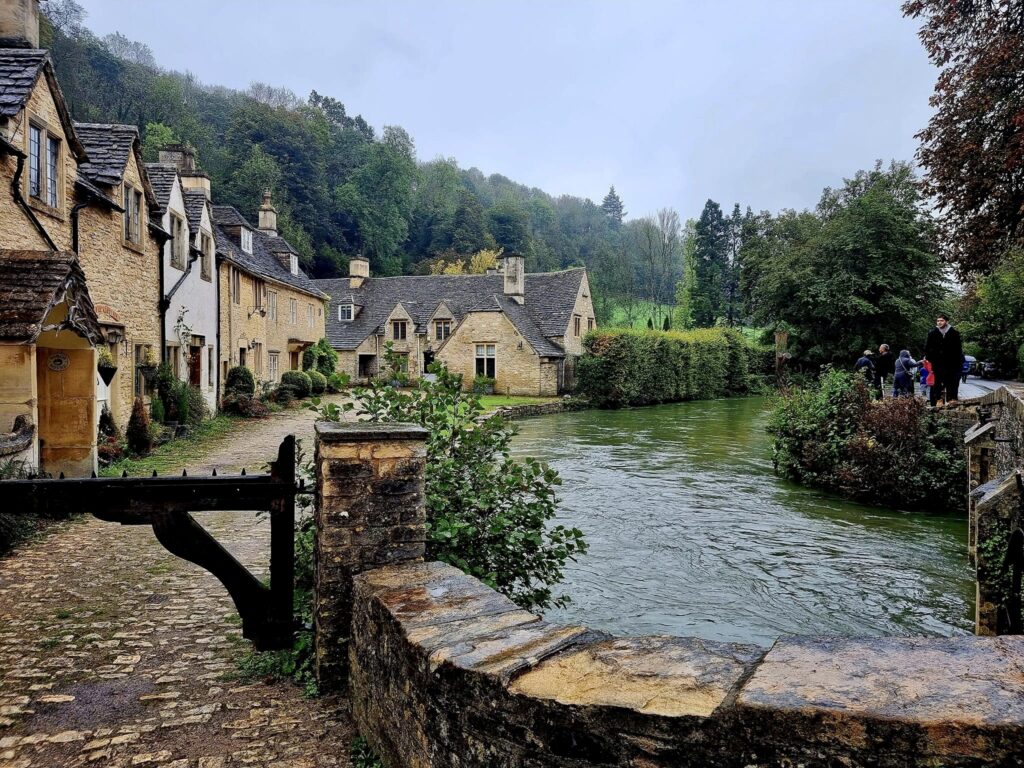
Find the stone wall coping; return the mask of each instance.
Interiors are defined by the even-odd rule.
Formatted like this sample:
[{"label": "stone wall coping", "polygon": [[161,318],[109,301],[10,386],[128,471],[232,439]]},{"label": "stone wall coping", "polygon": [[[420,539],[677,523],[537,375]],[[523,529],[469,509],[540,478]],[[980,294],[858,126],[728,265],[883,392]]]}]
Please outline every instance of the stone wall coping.
[{"label": "stone wall coping", "polygon": [[363,422],[344,422],[316,421],[315,428],[317,438],[323,442],[378,442],[402,440],[416,440],[425,441],[429,435],[428,430],[415,424],[391,422],[387,423]]},{"label": "stone wall coping", "polygon": [[[660,637],[611,638],[604,634],[535,619],[474,578],[445,563],[429,562],[389,566],[354,577],[354,609],[359,625],[349,649],[354,670],[353,705],[361,731],[396,764],[452,768],[465,765],[670,766],[855,766],[1012,766],[1024,730],[1024,637],[785,637],[769,648],[688,638]],[[529,750],[516,746],[521,739],[494,739],[494,732],[531,733]],[[471,745],[475,761],[466,763],[451,756],[464,754]],[[396,707],[405,710],[402,724],[389,714]]]}]

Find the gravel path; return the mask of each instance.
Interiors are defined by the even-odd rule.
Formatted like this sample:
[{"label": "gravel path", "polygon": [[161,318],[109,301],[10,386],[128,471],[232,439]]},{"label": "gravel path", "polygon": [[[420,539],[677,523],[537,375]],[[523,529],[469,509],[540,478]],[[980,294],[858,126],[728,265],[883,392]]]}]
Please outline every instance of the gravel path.
[{"label": "gravel path", "polygon": [[[243,683],[237,679],[234,658],[249,647],[240,635],[237,613],[223,586],[210,574],[168,553],[156,541],[149,526],[120,526],[88,517],[61,524],[47,536],[0,561],[0,767],[71,766],[172,766],[176,768],[226,768],[230,766],[272,766],[284,768],[347,766],[352,731],[345,701],[335,698],[304,699],[299,688],[289,683]],[[313,413],[298,408],[274,414],[269,420],[246,422],[188,465],[189,475],[210,471],[262,470],[286,434],[295,433],[312,451]],[[270,525],[252,513],[206,513],[198,519],[256,575],[266,576]]]}]

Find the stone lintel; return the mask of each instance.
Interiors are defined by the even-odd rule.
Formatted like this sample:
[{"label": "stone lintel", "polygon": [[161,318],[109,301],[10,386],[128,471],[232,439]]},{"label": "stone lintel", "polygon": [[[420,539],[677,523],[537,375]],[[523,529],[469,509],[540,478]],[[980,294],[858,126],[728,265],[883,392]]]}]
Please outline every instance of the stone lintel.
[{"label": "stone lintel", "polygon": [[976,500],[976,512],[980,514],[992,507],[1003,505],[1009,505],[1008,511],[1015,511],[1018,500],[1019,491],[1017,483],[1017,471],[1013,471],[979,487],[976,492],[984,488],[985,492],[976,496],[972,495]]},{"label": "stone lintel", "polygon": [[994,439],[996,435],[997,421],[990,421],[984,424],[977,424],[968,429],[964,436],[964,444],[973,447],[977,447],[994,445]]},{"label": "stone lintel", "polygon": [[[1024,667],[1024,637],[982,637],[961,636],[950,638],[783,638],[776,643],[740,691],[736,707],[783,715],[790,713],[831,722],[843,720],[900,722],[928,727],[929,738],[940,739],[943,729],[1017,726],[1024,724],[1024,677],[1018,671]],[[831,735],[840,754],[843,729],[838,728]],[[851,739],[859,732],[850,730]]]},{"label": "stone lintel", "polygon": [[351,422],[343,423],[324,421],[318,421],[315,425],[316,436],[322,443],[379,442],[405,440],[414,440],[425,441],[429,435],[428,430],[415,424],[399,423]]},{"label": "stone lintel", "polygon": [[567,652],[545,661],[516,679],[509,687],[512,692],[555,701],[564,705],[617,707],[646,715],[707,718],[724,702],[765,651],[757,646],[708,641],[695,638],[658,637],[612,638]]}]

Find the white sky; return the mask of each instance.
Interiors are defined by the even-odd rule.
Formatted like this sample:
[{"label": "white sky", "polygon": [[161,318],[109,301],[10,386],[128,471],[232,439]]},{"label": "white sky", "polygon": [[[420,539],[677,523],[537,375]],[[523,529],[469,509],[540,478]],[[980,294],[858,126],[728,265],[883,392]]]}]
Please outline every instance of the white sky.
[{"label": "white sky", "polygon": [[115,30],[148,44],[163,67],[194,72],[204,82],[243,89],[253,80],[289,87],[303,97],[312,89],[339,99],[373,125],[400,124],[414,137],[420,160],[453,155],[461,165],[503,175],[554,194],[575,194],[599,201],[614,183],[632,217],[669,205],[694,218],[710,196],[728,210],[735,201],[758,210],[814,206],[822,188],[873,164],[875,158],[911,160],[917,143],[913,137],[931,114],[927,102],[936,76],[917,38],[915,22],[901,18],[898,0],[743,0],[701,1],[463,0],[376,0],[369,2],[230,0],[79,0],[89,13],[86,23],[99,36]]}]

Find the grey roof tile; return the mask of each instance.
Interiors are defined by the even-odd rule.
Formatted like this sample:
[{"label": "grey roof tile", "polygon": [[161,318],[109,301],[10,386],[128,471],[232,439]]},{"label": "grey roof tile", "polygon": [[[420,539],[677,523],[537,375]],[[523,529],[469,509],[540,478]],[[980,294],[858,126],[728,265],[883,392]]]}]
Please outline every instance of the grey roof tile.
[{"label": "grey roof tile", "polygon": [[75,131],[86,150],[88,161],[79,165],[79,172],[98,183],[111,186],[121,183],[134,142],[138,140],[138,129],[134,126],[111,124],[75,123]]},{"label": "grey roof tile", "polygon": [[[298,274],[293,274],[285,268],[274,254],[275,248],[280,248],[274,242],[283,239],[272,237],[252,227],[236,209],[230,206],[214,205],[213,210],[217,248],[223,255],[242,269],[265,278],[286,284],[322,299],[328,298],[318,285],[305,274],[300,267]],[[253,254],[247,254],[223,228],[244,225],[253,231]]]},{"label": "grey roof tile", "polygon": [[95,308],[89,296],[84,273],[76,257],[71,252],[0,250],[0,338],[25,342],[34,341],[42,330],[44,320],[52,307],[58,300],[68,297],[72,312],[65,322],[94,343],[99,341],[100,335]]},{"label": "grey roof tile", "polygon": [[11,117],[18,113],[31,93],[42,68],[48,59],[46,50],[5,48],[0,50],[0,116]]},{"label": "grey roof tile", "polygon": [[[468,312],[503,311],[540,356],[562,356],[565,352],[550,338],[563,336],[567,330],[576,298],[585,270],[580,268],[548,273],[528,273],[525,277],[525,305],[519,305],[503,294],[503,275],[448,275],[369,278],[357,289],[351,288],[349,278],[315,280],[316,284],[332,297],[326,324],[327,336],[333,347],[340,349],[353,349],[378,330],[399,303],[410,313],[417,328],[424,328],[442,301],[460,323]],[[337,306],[343,303],[352,303],[362,308],[353,321],[338,321]]]},{"label": "grey roof tile", "polygon": [[185,190],[183,194],[187,219],[189,227],[193,237],[200,229],[203,210],[207,203],[206,193],[200,190]]},{"label": "grey roof tile", "polygon": [[147,163],[146,168],[157,202],[161,208],[166,210],[177,173],[177,169],[175,165],[156,163]]}]

